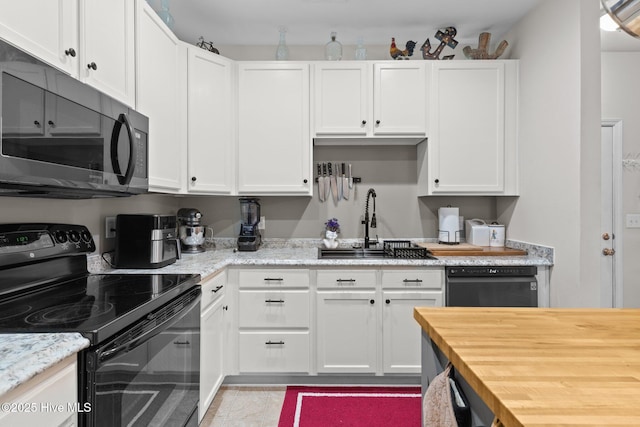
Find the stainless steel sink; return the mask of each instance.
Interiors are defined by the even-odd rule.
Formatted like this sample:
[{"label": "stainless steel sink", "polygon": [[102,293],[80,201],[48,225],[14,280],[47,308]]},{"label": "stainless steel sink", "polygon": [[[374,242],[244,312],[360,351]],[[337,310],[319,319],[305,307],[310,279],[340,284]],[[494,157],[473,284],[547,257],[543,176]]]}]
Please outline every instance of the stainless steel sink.
[{"label": "stainless steel sink", "polygon": [[318,248],[318,259],[349,259],[372,258],[385,258],[385,253],[384,249],[364,248],[337,248],[333,249],[323,248]]}]

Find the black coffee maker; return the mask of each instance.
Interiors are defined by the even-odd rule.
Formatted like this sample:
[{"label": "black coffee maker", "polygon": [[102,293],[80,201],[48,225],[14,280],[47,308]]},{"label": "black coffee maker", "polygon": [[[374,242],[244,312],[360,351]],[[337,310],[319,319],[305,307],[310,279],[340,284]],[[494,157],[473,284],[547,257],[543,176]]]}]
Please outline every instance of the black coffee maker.
[{"label": "black coffee maker", "polygon": [[237,242],[239,251],[256,251],[261,244],[261,235],[258,226],[261,218],[259,199],[246,197],[247,198],[240,198],[241,218],[240,233]]}]

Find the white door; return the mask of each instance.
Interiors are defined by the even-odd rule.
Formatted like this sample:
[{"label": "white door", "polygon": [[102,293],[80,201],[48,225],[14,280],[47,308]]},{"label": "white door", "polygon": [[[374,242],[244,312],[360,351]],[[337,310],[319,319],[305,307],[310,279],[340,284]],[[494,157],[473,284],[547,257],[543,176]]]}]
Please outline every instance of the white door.
[{"label": "white door", "polygon": [[622,247],[621,200],[622,181],[621,174],[622,158],[621,154],[622,138],[622,121],[603,121],[601,129],[601,247],[602,252],[601,259],[601,307],[622,307],[622,262],[621,251]]},{"label": "white door", "polygon": [[384,373],[421,373],[421,342],[419,338],[421,329],[413,317],[414,307],[437,307],[443,305],[441,291],[426,291],[421,292],[383,292],[383,367]]},{"label": "white door", "polygon": [[377,315],[375,296],[375,291],[363,292],[317,292],[317,368],[319,373],[376,373],[377,345],[376,335],[378,330],[376,321]]}]

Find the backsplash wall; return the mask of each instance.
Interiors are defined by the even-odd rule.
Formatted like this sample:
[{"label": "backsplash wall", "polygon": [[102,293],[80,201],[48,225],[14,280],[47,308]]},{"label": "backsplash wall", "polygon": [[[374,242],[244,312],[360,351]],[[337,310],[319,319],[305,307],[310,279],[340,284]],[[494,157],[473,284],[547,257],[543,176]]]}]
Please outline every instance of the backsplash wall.
[{"label": "backsplash wall", "polygon": [[[469,218],[496,219],[496,197],[417,197],[417,167],[415,146],[315,146],[314,151],[313,179],[315,179],[317,162],[351,163],[354,176],[362,178],[362,182],[355,185],[349,200],[319,202],[316,183],[313,197],[260,197],[261,213],[266,219],[266,228],[263,236],[269,238],[316,238],[322,236],[326,219],[337,217],[341,226],[341,238],[363,238],[365,228],[361,223],[365,210],[366,195],[369,188],[374,188],[376,192],[376,215],[378,227],[369,233],[373,238],[377,234],[380,238],[421,237],[437,237],[439,206],[459,206],[461,215]],[[238,235],[240,215],[239,197],[186,197],[180,201],[181,207],[192,207],[203,211],[204,223],[213,226],[216,237],[234,237]],[[373,200],[368,208],[373,212]]]}]

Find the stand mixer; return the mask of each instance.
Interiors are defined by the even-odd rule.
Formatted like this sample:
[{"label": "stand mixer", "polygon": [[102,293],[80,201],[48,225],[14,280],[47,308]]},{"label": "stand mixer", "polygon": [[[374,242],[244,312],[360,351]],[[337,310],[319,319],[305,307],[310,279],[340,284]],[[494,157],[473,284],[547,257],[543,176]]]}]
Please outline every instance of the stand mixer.
[{"label": "stand mixer", "polygon": [[182,253],[197,253],[204,252],[205,234],[208,227],[201,224],[202,213],[196,209],[192,208],[180,208],[177,213],[177,218],[179,222],[179,236],[181,244]]},{"label": "stand mixer", "polygon": [[261,244],[261,235],[258,226],[260,219],[260,205],[257,198],[240,198],[241,218],[240,234],[239,234],[237,242],[239,251],[256,251]]}]

